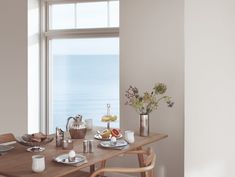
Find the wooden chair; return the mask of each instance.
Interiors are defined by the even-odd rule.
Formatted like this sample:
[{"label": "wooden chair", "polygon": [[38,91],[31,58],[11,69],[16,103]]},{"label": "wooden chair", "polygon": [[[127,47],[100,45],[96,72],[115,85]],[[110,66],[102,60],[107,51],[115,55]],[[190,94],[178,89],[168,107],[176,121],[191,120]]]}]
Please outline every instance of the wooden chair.
[{"label": "wooden chair", "polygon": [[143,154],[144,156],[143,163],[143,167],[133,168],[127,168],[117,167],[101,168],[94,172],[90,177],[95,177],[99,174],[103,174],[105,172],[110,172],[127,173],[140,173],[144,172],[145,176],[148,177],[154,177],[154,175],[153,170],[155,165],[156,159],[156,155],[151,147],[146,150],[141,150],[131,151],[127,154]]},{"label": "wooden chair", "polygon": [[0,137],[0,144],[2,143],[13,142],[11,141],[16,141],[16,140],[13,134],[12,133],[8,133],[6,134],[1,134]]}]

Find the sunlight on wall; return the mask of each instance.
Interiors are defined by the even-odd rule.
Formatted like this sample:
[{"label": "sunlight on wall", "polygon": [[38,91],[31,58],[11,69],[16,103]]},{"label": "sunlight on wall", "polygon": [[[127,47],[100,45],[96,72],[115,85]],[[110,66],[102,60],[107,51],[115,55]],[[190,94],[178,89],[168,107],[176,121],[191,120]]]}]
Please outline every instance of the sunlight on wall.
[{"label": "sunlight on wall", "polygon": [[39,130],[39,5],[38,0],[29,0],[28,3],[28,133],[32,133],[40,131]]},{"label": "sunlight on wall", "polygon": [[186,0],[185,3],[185,82],[185,177],[235,177],[234,165],[235,147],[234,137],[235,131],[234,127],[235,123],[235,111],[234,107],[235,93],[235,72],[234,68],[235,62],[235,39],[235,10],[235,1],[225,1],[221,0],[215,1],[211,0],[205,1]]},{"label": "sunlight on wall", "polygon": [[167,170],[165,165],[157,165],[156,169],[157,167],[157,177],[167,177]]},{"label": "sunlight on wall", "polygon": [[[226,171],[225,163],[222,161],[216,160],[218,161],[213,160],[215,161],[205,162],[201,161],[201,165],[197,165],[201,168],[193,169],[191,169],[186,172],[185,176],[196,177],[220,177],[224,176],[225,177]],[[204,164],[205,163],[207,164]]]}]

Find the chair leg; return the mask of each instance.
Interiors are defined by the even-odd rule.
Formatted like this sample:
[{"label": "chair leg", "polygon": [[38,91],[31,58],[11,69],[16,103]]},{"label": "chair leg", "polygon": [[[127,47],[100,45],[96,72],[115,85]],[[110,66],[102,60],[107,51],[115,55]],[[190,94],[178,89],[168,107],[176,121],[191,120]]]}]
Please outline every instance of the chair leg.
[{"label": "chair leg", "polygon": [[90,174],[92,174],[95,170],[95,164],[94,164],[90,166]]}]

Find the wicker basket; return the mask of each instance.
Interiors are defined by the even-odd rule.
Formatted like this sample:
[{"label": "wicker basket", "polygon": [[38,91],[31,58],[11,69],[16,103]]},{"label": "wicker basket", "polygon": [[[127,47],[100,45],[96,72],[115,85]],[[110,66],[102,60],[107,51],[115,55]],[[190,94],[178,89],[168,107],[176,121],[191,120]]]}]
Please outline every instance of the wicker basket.
[{"label": "wicker basket", "polygon": [[70,135],[72,139],[83,139],[85,137],[86,133],[86,128],[81,128],[83,129],[69,129]]}]

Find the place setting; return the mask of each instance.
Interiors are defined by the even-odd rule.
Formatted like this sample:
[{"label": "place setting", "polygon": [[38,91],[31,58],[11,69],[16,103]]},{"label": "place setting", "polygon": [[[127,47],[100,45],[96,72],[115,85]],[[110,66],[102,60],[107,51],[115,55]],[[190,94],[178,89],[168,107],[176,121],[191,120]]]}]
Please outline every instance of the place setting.
[{"label": "place setting", "polygon": [[65,154],[62,154],[54,158],[54,160],[55,162],[67,165],[77,166],[81,165],[85,163],[87,163],[87,161],[86,156],[76,153],[74,150],[70,150],[69,153]]},{"label": "place setting", "polygon": [[119,138],[119,136],[114,136],[118,134],[113,135],[111,134],[109,139],[105,141],[101,141],[98,145],[98,147],[104,148],[107,149],[112,149],[121,150],[128,147],[128,145],[133,143],[135,142],[134,133],[133,131],[129,130],[128,130],[124,132],[124,137]]},{"label": "place setting", "polygon": [[[57,163],[59,163],[65,165],[79,166],[85,163],[87,163],[87,161],[86,157],[82,155],[77,153],[73,150],[72,150],[68,152],[70,153],[60,155],[54,158],[53,161]],[[33,155],[32,158],[32,171],[36,173],[40,173],[44,171],[46,169],[45,156],[43,155]]]}]

